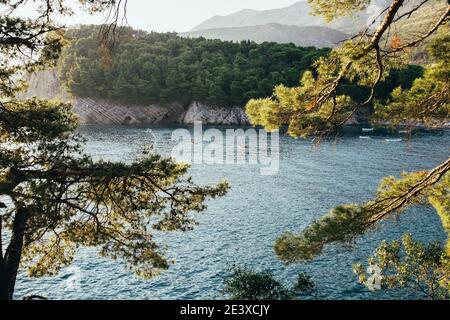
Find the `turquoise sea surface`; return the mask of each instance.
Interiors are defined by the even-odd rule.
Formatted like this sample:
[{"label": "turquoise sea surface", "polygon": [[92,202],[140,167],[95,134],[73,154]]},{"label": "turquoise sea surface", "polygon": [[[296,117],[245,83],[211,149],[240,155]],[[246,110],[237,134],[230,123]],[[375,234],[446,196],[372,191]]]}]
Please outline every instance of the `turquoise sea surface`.
[{"label": "turquoise sea surface", "polygon": [[[225,197],[209,201],[207,211],[196,215],[200,224],[192,231],[184,233],[178,232],[157,236],[160,243],[167,246],[167,255],[177,261],[169,270],[150,280],[143,280],[133,275],[122,261],[113,261],[98,257],[96,248],[81,249],[74,264],[53,278],[29,279],[24,272],[19,275],[15,298],[33,294],[43,295],[51,299],[223,299],[223,279],[230,265],[237,264],[260,270],[269,269],[282,281],[288,285],[294,282],[299,271],[306,271],[316,281],[320,295],[326,299],[351,299],[422,298],[419,294],[398,290],[372,293],[357,283],[357,278],[352,272],[352,263],[365,262],[382,239],[399,239],[404,233],[411,232],[414,238],[423,241],[446,240],[439,218],[431,208],[410,208],[395,221],[384,222],[378,229],[359,238],[353,249],[333,245],[328,247],[323,254],[313,261],[300,265],[286,266],[276,258],[273,248],[274,241],[284,231],[299,231],[338,204],[363,202],[373,196],[380,179],[389,175],[397,176],[403,171],[431,169],[450,156],[450,130],[416,132],[409,139],[400,133],[376,132],[362,132],[361,128],[355,128],[348,133],[338,138],[325,141],[318,146],[307,140],[297,140],[284,136],[280,136],[280,166],[278,175],[266,176],[260,175],[260,165],[193,165],[190,172],[196,183],[211,184],[227,178],[232,188]],[[161,154],[169,155],[174,143],[171,139],[173,128],[151,127],[90,126],[81,128],[80,132],[87,140],[86,151],[95,158],[128,162],[138,157],[143,147],[154,143]],[[371,139],[359,138],[372,135]]]}]

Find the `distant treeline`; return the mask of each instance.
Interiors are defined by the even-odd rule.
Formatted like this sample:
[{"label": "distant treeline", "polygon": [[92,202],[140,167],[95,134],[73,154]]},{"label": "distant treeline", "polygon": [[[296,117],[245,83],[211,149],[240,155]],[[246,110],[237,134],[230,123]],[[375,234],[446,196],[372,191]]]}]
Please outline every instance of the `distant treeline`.
[{"label": "distant treeline", "polygon": [[[298,85],[301,74],[310,68],[316,59],[328,53],[330,49],[318,49],[311,47],[299,47],[292,44],[262,43],[258,44],[248,41],[236,43],[200,38],[182,38],[173,33],[151,33],[124,28],[119,29],[116,33],[113,42],[99,42],[99,26],[83,26],[67,31],[71,43],[64,48],[59,65],[60,77],[75,96],[110,100],[133,104],[166,104],[174,102],[186,105],[193,101],[220,106],[244,106],[249,99],[270,96],[275,85],[282,84],[289,86]],[[400,85],[407,87],[421,72],[420,68],[411,68],[406,71],[400,71],[393,77],[388,78],[381,86],[383,92],[391,92],[393,87]],[[348,94],[365,96],[365,89],[349,85]]]}]

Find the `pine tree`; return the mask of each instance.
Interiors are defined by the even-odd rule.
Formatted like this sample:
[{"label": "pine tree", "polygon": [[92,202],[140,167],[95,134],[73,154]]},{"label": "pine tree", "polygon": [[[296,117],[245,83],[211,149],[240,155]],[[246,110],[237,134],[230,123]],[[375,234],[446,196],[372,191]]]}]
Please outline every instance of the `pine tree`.
[{"label": "pine tree", "polygon": [[[79,247],[98,247],[102,256],[123,260],[137,275],[148,278],[169,267],[170,263],[151,230],[171,231],[192,229],[196,224],[195,218],[191,213],[205,210],[205,199],[224,195],[228,187],[226,182],[213,186],[196,186],[187,175],[188,166],[154,155],[149,155],[130,164],[94,160],[83,152],[83,141],[75,132],[77,122],[70,105],[59,102],[36,99],[22,100],[15,98],[26,85],[21,79],[21,74],[53,65],[66,41],[63,30],[51,22],[53,13],[69,14],[69,8],[65,6],[65,1],[39,1],[41,17],[34,20],[14,17],[15,10],[27,2],[23,0],[13,1],[1,0],[0,5],[5,6],[8,12],[0,17],[0,255],[0,299],[13,299],[18,268],[26,268],[30,276],[38,277],[57,274],[61,268],[72,263]],[[111,8],[115,13],[123,5],[122,1],[79,1],[90,10],[99,11]],[[105,33],[99,39],[113,39],[114,33]],[[115,20],[104,31],[113,32]],[[6,239],[10,240],[7,245],[2,242]]]}]

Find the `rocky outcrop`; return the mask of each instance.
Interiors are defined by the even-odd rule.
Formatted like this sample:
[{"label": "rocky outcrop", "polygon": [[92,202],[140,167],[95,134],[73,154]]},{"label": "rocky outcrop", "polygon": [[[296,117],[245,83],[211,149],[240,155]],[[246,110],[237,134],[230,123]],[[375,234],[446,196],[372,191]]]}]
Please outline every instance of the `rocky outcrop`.
[{"label": "rocky outcrop", "polygon": [[179,104],[155,105],[132,105],[102,100],[96,100],[88,98],[79,98],[71,96],[65,89],[58,77],[56,69],[51,69],[28,75],[26,79],[29,85],[27,92],[21,98],[39,97],[47,99],[56,99],[72,103],[74,112],[78,115],[80,124],[119,124],[123,125],[140,124],[154,124],[165,123],[192,124],[196,121],[201,121],[205,124],[228,125],[245,125],[250,123],[242,107],[216,107],[210,106],[196,102],[191,103],[186,109]]},{"label": "rocky outcrop", "polygon": [[144,106],[136,105],[129,105],[85,98],[75,100],[73,104],[73,110],[78,116],[80,124],[118,124],[122,125],[143,124],[174,123],[180,122],[185,111],[181,105],[173,104],[164,106],[154,105],[148,105]]},{"label": "rocky outcrop", "polygon": [[65,89],[58,77],[58,73],[56,68],[52,68],[54,69],[49,69],[40,71],[35,73],[27,74],[25,78],[28,84],[28,88],[25,94],[20,97],[24,98],[37,97],[45,99],[55,99],[64,101],[68,101],[73,100],[71,96]]},{"label": "rocky outcrop", "polygon": [[235,125],[245,125],[249,124],[249,120],[243,108],[237,107],[228,108],[207,106],[197,102],[191,104],[183,118],[182,122],[185,124],[192,124],[196,121],[200,121],[204,124],[212,124]]}]

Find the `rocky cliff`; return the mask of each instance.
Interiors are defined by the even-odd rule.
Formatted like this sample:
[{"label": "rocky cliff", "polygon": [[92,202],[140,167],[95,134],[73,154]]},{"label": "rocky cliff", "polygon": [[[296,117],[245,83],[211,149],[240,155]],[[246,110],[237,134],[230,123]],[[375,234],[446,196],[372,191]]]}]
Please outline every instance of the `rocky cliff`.
[{"label": "rocky cliff", "polygon": [[194,102],[186,108],[178,104],[158,105],[129,105],[107,101],[73,97],[67,92],[58,77],[56,69],[52,69],[32,74],[27,77],[29,85],[27,92],[21,98],[39,97],[47,99],[56,99],[71,102],[73,106],[73,111],[78,115],[80,124],[121,124],[125,125],[136,124],[150,124],[165,123],[192,124],[196,121],[201,121],[206,124],[229,125],[248,125],[249,121],[242,107],[237,107],[225,108],[205,105],[198,102]]},{"label": "rocky cliff", "polygon": [[248,118],[243,108],[239,107],[226,108],[208,106],[197,102],[193,102],[190,106],[185,114],[184,114],[182,122],[186,124],[192,124],[196,121],[200,121],[206,124],[212,124],[235,125],[245,125],[249,124]]}]

